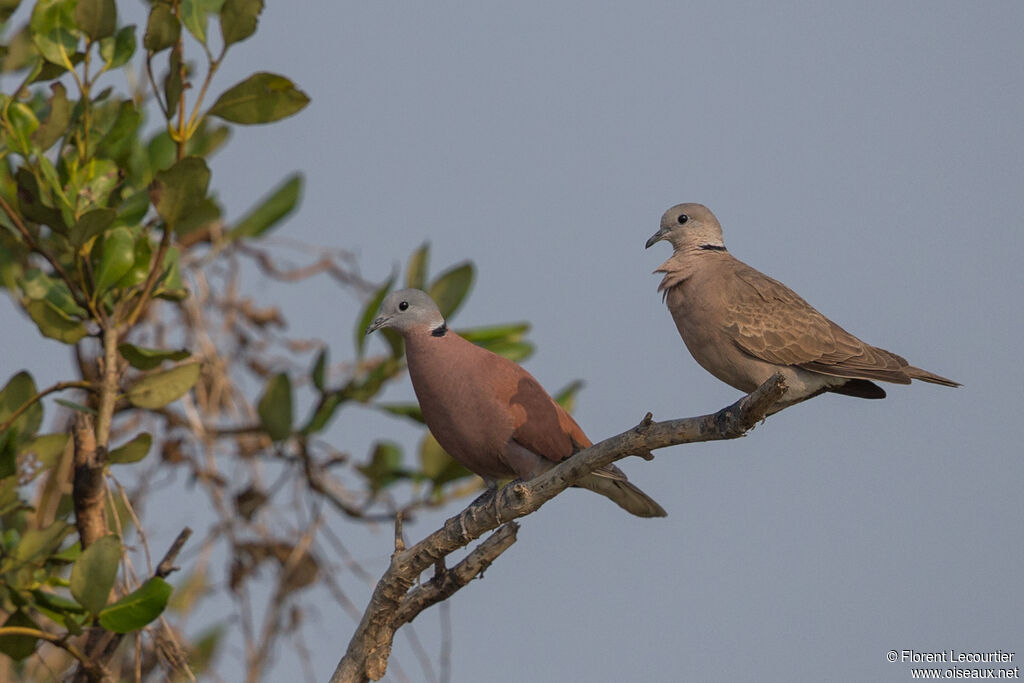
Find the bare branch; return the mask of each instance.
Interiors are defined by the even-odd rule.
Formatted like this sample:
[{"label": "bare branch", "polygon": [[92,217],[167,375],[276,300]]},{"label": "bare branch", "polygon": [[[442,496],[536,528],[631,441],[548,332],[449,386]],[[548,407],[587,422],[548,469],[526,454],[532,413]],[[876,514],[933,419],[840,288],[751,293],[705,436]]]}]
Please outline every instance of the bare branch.
[{"label": "bare branch", "polygon": [[179,568],[173,565],[183,546],[191,536],[193,532],[191,528],[185,527],[178,535],[157,567],[154,576],[162,578],[166,578],[170,574]]},{"label": "bare branch", "polygon": [[394,618],[395,629],[414,620],[419,613],[431,606],[447,599],[473,579],[483,575],[484,571],[506,550],[516,541],[519,525],[515,522],[507,522],[480,544],[452,569],[439,572],[429,581],[411,590],[403,600]]},{"label": "bare branch", "polygon": [[[716,413],[655,423],[649,414],[634,428],[587,448],[541,475],[527,482],[514,482],[493,495],[480,497],[459,514],[448,519],[443,527],[411,547],[393,554],[390,565],[375,587],[363,617],[331,679],[331,683],[349,683],[380,679],[385,673],[395,631],[404,623],[400,617],[410,620],[424,608],[451,595],[465,584],[456,579],[446,583],[444,574],[409,594],[410,589],[424,570],[499,525],[531,513],[586,474],[630,455],[643,456],[653,450],[673,445],[736,438],[742,436],[764,418],[771,407],[785,392],[787,387],[781,374],[775,374],[750,394]],[[499,534],[512,535],[509,546],[515,537],[514,530],[495,533],[452,571],[472,572],[473,565],[465,565],[478,549],[482,554],[475,557],[478,568],[476,575],[499,554],[487,555],[489,544]],[[499,548],[504,538],[493,542]]]}]

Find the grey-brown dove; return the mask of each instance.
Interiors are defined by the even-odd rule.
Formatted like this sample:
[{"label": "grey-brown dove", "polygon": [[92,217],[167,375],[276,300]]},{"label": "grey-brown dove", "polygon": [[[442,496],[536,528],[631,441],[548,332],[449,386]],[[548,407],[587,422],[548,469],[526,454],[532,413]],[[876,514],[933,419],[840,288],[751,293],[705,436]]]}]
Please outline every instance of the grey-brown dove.
[{"label": "grey-brown dove", "polygon": [[[389,327],[402,334],[410,377],[425,420],[436,440],[453,458],[484,479],[490,489],[495,489],[498,480],[518,477],[526,481],[592,444],[573,418],[552,399],[532,375],[513,362],[473,344],[449,329],[434,301],[421,290],[407,289],[391,293],[382,302],[378,316],[366,332]],[[667,515],[662,507],[630,482],[618,468],[611,464],[577,481],[576,485],[604,495],[630,513],[642,517],[659,517]]]},{"label": "grey-brown dove", "polygon": [[646,243],[647,249],[662,239],[671,242],[675,253],[654,273],[665,273],[658,291],[662,292],[682,338],[695,360],[716,378],[747,393],[781,370],[790,388],[771,412],[827,392],[874,399],[885,398],[885,391],[871,380],[908,384],[914,379],[955,387],[960,384],[909,364],[903,357],[861,341],[824,316],[789,288],[730,255],[724,244],[721,226],[711,211],[701,204],[687,203],[671,207],[662,217],[660,228]]}]

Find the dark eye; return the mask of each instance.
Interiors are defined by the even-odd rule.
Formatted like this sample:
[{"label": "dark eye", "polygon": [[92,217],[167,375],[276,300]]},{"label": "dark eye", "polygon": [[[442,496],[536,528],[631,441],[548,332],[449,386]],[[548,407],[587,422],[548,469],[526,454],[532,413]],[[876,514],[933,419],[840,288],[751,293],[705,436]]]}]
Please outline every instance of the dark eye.
[{"label": "dark eye", "polygon": [[677,222],[681,225],[686,223],[689,219],[689,217],[685,214],[680,214],[677,219]]},{"label": "dark eye", "polygon": [[404,311],[408,309],[409,305],[407,301],[401,301],[398,307],[400,311]]}]

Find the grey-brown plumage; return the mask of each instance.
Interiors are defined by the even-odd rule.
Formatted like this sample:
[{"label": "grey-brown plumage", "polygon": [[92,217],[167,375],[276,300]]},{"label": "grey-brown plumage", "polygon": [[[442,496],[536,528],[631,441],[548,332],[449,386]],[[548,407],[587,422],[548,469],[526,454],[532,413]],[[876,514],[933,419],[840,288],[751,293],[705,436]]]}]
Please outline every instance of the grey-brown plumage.
[{"label": "grey-brown plumage", "polygon": [[[574,419],[558,405],[526,370],[511,361],[475,345],[448,329],[434,301],[424,292],[413,289],[395,291],[383,300],[379,315],[366,332],[391,327],[403,336],[410,377],[428,428],[446,452],[494,488],[498,480],[516,478],[531,479],[592,444]],[[612,464],[578,480],[576,485],[600,493],[636,516],[659,517],[667,515],[660,505],[628,481],[624,473]]]},{"label": "grey-brown plumage", "polygon": [[913,379],[955,387],[960,384],[909,364],[903,357],[863,342],[814,309],[791,289],[733,257],[724,246],[721,227],[713,213],[701,204],[686,203],[672,207],[662,217],[660,229],[647,242],[646,247],[667,239],[674,247],[673,256],[654,272],[664,274],[660,287],[683,341],[697,362],[717,378],[742,391],[750,392],[779,370],[785,375],[789,390],[772,412],[827,391],[865,398],[885,398],[885,392],[875,381],[910,384]]}]

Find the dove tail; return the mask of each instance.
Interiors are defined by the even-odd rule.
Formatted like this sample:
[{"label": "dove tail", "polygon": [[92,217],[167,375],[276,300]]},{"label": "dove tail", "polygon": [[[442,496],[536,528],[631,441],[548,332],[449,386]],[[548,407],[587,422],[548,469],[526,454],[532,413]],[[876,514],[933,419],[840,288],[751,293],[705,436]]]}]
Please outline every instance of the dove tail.
[{"label": "dove tail", "polygon": [[610,478],[594,474],[590,474],[576,481],[576,485],[598,493],[608,498],[628,512],[639,517],[663,517],[667,515],[666,511],[656,502],[637,487],[628,481]]},{"label": "dove tail", "polygon": [[952,387],[958,387],[962,384],[943,377],[919,368],[912,366],[908,366],[902,369],[908,376],[914,379],[936,384]]}]

